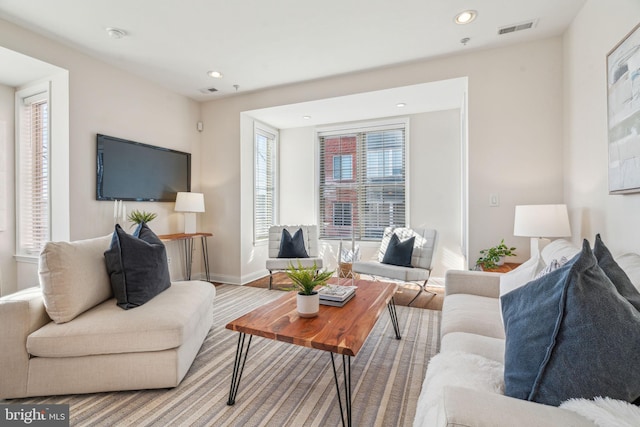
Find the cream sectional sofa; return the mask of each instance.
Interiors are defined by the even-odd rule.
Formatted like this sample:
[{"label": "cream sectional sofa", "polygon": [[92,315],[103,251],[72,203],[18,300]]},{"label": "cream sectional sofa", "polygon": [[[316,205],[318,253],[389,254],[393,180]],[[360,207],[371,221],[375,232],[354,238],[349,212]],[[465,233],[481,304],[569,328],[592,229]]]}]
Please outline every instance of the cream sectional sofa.
[{"label": "cream sectional sofa", "polygon": [[[448,271],[445,280],[446,290],[442,314],[440,353],[433,358],[429,365],[418,404],[414,427],[471,426],[511,427],[544,426],[595,426],[593,422],[575,412],[562,408],[504,396],[505,331],[501,315],[501,277],[503,277],[502,293],[507,292],[511,281],[525,274],[517,271],[506,277],[496,273],[472,271]],[[544,266],[563,256],[569,259],[579,252],[579,248],[564,240],[556,240],[543,249],[540,256]],[[627,254],[615,259],[636,287],[640,289],[640,256],[636,254]]]},{"label": "cream sectional sofa", "polygon": [[111,236],[69,243],[48,243],[40,259],[41,286],[28,289],[0,298],[0,399],[34,396],[101,392],[106,391],[176,387],[181,382],[196,356],[213,322],[213,302],[216,293],[213,284],[200,281],[173,282],[169,288],[141,306],[126,311],[117,306],[111,290],[103,253],[109,246]]}]

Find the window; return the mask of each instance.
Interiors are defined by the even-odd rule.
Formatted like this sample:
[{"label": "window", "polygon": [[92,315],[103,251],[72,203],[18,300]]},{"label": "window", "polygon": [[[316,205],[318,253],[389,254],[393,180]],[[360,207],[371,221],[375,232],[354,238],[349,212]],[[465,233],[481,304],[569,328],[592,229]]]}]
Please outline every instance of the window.
[{"label": "window", "polygon": [[405,165],[406,147],[405,137],[407,121],[390,124],[368,124],[356,129],[323,131],[318,133],[319,147],[319,216],[320,238],[327,239],[351,238],[352,232],[357,240],[381,240],[385,226],[406,226],[406,195],[407,189]]},{"label": "window", "polygon": [[346,155],[342,155],[335,155],[333,158],[333,179],[337,181],[344,180],[353,180],[353,156],[350,154]]},{"label": "window", "polygon": [[333,226],[343,226],[351,227],[352,223],[352,204],[350,203],[335,202],[333,205]]},{"label": "window", "polygon": [[16,204],[17,236],[17,255],[30,256],[37,256],[46,242],[50,240],[51,233],[50,214],[50,177],[49,150],[50,146],[49,129],[49,92],[48,87],[22,90],[16,93],[16,97],[18,124],[18,131],[16,137],[16,151],[17,161],[16,182],[18,199]]},{"label": "window", "polygon": [[256,123],[254,127],[254,158],[255,162],[254,169],[254,243],[260,241],[268,241],[269,226],[276,224],[276,157],[277,131]]}]

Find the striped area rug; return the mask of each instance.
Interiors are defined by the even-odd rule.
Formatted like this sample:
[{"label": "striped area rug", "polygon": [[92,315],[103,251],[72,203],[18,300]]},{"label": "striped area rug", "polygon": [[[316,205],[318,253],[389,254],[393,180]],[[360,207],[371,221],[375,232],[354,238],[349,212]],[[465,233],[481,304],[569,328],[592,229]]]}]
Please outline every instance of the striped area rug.
[{"label": "striped area rug", "polygon": [[[66,403],[70,405],[71,426],[337,426],[342,425],[329,353],[254,337],[235,404],[227,407],[232,370],[238,334],[224,328],[226,323],[255,308],[282,295],[279,291],[229,285],[217,286],[214,315],[214,324],[189,372],[178,387],[170,389],[119,392],[23,399],[16,399],[11,403]],[[385,309],[358,355],[352,359],[352,408],[354,426],[412,426],[417,401],[429,359],[438,352],[440,312],[399,306],[397,310],[402,336],[401,340],[395,339],[389,315]],[[337,357],[338,367],[341,372],[341,358]]]}]

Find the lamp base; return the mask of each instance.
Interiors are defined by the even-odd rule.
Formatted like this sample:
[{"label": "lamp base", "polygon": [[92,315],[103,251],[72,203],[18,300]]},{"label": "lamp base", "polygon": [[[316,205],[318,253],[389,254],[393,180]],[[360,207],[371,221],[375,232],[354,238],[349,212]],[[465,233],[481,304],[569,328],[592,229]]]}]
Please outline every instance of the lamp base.
[{"label": "lamp base", "polygon": [[184,215],[184,233],[187,234],[195,234],[196,232],[196,214],[193,212],[185,212]]},{"label": "lamp base", "polygon": [[540,253],[543,248],[551,242],[551,240],[547,238],[536,238],[532,237],[530,240],[530,258],[539,257]]}]

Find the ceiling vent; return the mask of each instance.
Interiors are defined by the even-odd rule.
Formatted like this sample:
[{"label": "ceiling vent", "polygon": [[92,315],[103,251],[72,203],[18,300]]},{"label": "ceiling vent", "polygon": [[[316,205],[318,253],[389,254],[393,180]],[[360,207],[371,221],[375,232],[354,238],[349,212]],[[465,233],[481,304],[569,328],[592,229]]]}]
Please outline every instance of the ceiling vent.
[{"label": "ceiling vent", "polygon": [[518,31],[530,29],[536,27],[537,20],[533,20],[525,22],[519,24],[511,25],[499,28],[498,29],[498,35],[501,35],[511,33]]},{"label": "ceiling vent", "polygon": [[206,88],[200,89],[200,92],[204,94],[210,94],[214,93],[218,91],[217,89],[212,87],[213,88]]}]

